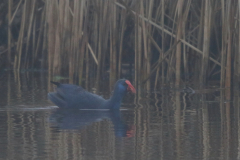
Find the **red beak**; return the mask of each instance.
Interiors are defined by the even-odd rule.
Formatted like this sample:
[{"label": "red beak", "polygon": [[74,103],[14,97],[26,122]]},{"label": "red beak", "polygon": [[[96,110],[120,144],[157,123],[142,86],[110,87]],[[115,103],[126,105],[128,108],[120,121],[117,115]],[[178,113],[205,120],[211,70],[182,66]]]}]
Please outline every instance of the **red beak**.
[{"label": "red beak", "polygon": [[124,81],[128,84],[128,86],[127,90],[133,92],[131,93],[136,93],[136,91],[132,84],[131,84],[129,80]]}]

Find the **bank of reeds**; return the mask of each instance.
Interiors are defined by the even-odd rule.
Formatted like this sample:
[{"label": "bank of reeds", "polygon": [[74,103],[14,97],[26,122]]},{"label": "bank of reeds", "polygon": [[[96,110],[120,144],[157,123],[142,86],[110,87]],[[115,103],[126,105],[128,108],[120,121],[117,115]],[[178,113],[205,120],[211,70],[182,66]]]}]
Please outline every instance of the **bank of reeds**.
[{"label": "bank of reeds", "polygon": [[122,64],[129,66],[133,74],[128,74],[127,78],[134,78],[136,87],[148,89],[174,81],[177,86],[193,81],[204,86],[210,80],[217,80],[222,87],[230,87],[232,78],[240,75],[239,69],[240,59],[239,53],[240,39],[239,29],[240,5],[240,1],[226,0],[207,0],[203,1],[199,0],[194,1],[190,0],[176,0],[163,1],[151,0],[147,1],[143,0],[106,0],[102,1],[88,0],[50,0],[38,1],[34,0],[30,1],[26,0],[10,0],[1,2],[0,10],[3,10],[4,6],[8,6],[8,12],[4,15],[0,17],[2,21],[1,29],[4,29],[3,25],[8,25],[7,36],[7,51],[0,54],[8,54],[8,64],[16,69],[37,67],[48,68],[49,76],[60,75],[64,75],[69,77],[71,83],[78,81],[81,83],[84,79],[88,81],[90,77],[94,77],[98,81],[109,73],[110,86],[112,86],[117,79],[127,75],[123,73]]}]

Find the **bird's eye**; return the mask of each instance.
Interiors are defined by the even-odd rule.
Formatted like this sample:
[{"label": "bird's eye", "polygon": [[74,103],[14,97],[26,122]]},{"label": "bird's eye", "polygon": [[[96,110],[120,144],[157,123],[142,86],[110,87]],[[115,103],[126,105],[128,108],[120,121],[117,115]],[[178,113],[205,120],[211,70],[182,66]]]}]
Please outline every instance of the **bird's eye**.
[{"label": "bird's eye", "polygon": [[124,82],[123,84],[124,86],[128,86],[128,84]]}]

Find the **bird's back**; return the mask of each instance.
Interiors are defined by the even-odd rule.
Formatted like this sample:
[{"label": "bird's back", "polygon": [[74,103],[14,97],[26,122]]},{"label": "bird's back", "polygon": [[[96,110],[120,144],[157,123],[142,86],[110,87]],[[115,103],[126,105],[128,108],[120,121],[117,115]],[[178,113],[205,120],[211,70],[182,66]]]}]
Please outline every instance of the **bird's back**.
[{"label": "bird's back", "polygon": [[61,108],[83,109],[98,109],[105,105],[103,104],[106,103],[106,100],[100,96],[94,94],[89,92],[82,88],[82,87],[70,84],[64,84],[56,83],[57,82],[53,83],[57,85],[56,92],[49,93],[48,96],[51,101]]}]

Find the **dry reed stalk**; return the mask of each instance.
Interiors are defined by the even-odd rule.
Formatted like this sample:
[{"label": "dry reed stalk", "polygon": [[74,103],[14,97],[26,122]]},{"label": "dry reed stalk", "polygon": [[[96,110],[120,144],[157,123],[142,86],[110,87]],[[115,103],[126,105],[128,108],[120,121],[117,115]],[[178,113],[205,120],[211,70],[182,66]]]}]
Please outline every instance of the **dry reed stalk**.
[{"label": "dry reed stalk", "polygon": [[226,56],[226,48],[227,50],[226,46],[227,48],[226,44],[227,32],[227,24],[225,12],[226,8],[225,9],[225,4],[224,0],[221,0],[222,14],[222,25],[223,23],[222,28],[222,42],[221,57],[221,76],[220,83],[221,87],[223,87],[225,83],[225,72]]},{"label": "dry reed stalk", "polygon": [[36,1],[37,0],[33,0],[31,3],[29,8],[31,8],[30,13],[29,17],[30,16],[29,24],[27,25],[30,25],[26,28],[28,28],[27,31],[27,41],[26,48],[25,57],[25,61],[24,65],[26,69],[27,67],[28,60],[27,59],[29,46],[31,33],[32,35],[34,32],[32,30],[32,26],[34,22],[33,23],[35,13]]},{"label": "dry reed stalk", "polygon": [[53,69],[53,61],[55,50],[55,41],[56,23],[57,18],[56,15],[56,1],[54,0],[52,1],[45,1],[47,2],[46,5],[47,6],[46,13],[46,17],[48,17],[47,21],[48,23],[48,45],[47,43],[48,49],[48,75],[50,79],[52,77]]},{"label": "dry reed stalk", "polygon": [[71,37],[70,43],[71,47],[68,54],[69,60],[69,79],[69,83],[73,83],[74,72],[76,71],[76,66],[75,61],[77,57],[78,45],[79,45],[78,36],[79,23],[80,1],[76,0],[74,0],[73,2],[72,0],[72,5],[69,5],[73,8],[72,13],[73,11],[72,17],[73,15],[72,20]]},{"label": "dry reed stalk", "polygon": [[117,68],[117,64],[116,57],[117,59],[116,42],[117,38],[118,40],[117,31],[117,23],[116,25],[117,19],[117,14],[116,5],[114,3],[110,3],[109,5],[111,13],[110,24],[111,25],[110,32],[110,80],[109,78],[110,89],[113,86],[116,81],[116,77],[117,73],[116,74]]},{"label": "dry reed stalk", "polygon": [[201,49],[202,43],[203,32],[203,28],[204,24],[203,26],[204,22],[204,6],[203,8],[204,4],[204,1],[202,1],[201,6],[202,6],[201,9],[200,18],[199,22],[200,20],[198,32],[197,35],[198,33],[197,38],[197,48],[200,49]]},{"label": "dry reed stalk", "polygon": [[176,42],[175,42],[169,50],[164,53],[164,57],[163,58],[158,60],[159,61],[155,63],[157,63],[153,69],[152,69],[150,74],[148,75],[146,79],[141,82],[144,83],[152,76],[152,75],[160,66],[163,61],[168,57],[171,52],[172,54],[172,52],[176,47],[177,45],[180,41]]},{"label": "dry reed stalk", "polygon": [[74,67],[74,63],[73,65],[74,61],[74,37],[77,37],[75,36],[71,36],[73,35],[77,35],[74,32],[74,27],[78,27],[76,25],[76,7],[79,5],[77,5],[75,0],[74,0],[70,6],[69,5],[69,9],[70,11],[72,7],[72,28],[70,30],[70,47],[68,55],[69,59],[68,58],[69,62],[68,73],[69,79],[69,83],[73,83]]},{"label": "dry reed stalk", "polygon": [[8,78],[7,83],[7,105],[12,105],[10,103],[12,98],[11,93],[12,89],[11,88],[12,84],[11,86],[11,78],[12,80],[11,72],[8,72],[7,75],[7,80]]},{"label": "dry reed stalk", "polygon": [[[33,33],[32,40],[32,45],[33,43],[31,51],[32,55],[32,59],[31,68],[35,67],[33,66],[34,64],[35,58],[34,60],[35,54],[35,52],[36,48],[35,50],[37,40],[36,33],[36,18],[34,18],[33,22],[34,20],[33,25],[33,31],[32,35]],[[24,68],[29,68],[30,58],[29,59],[27,62],[27,67]]]},{"label": "dry reed stalk", "polygon": [[[144,63],[140,61],[142,68],[141,67],[142,73],[142,75],[141,80],[143,77],[143,79],[147,78],[144,76],[147,76],[147,67],[148,55],[147,40],[147,32],[146,34],[147,30],[145,24],[146,23],[142,20],[139,22],[141,22],[142,38],[143,42],[140,42],[139,41],[139,46],[141,46],[141,43],[143,43],[143,61],[146,63]],[[144,13],[143,1],[141,0],[140,5],[140,14],[144,16],[145,17],[144,15],[145,11]],[[148,82],[145,89],[148,90],[150,89],[149,84],[149,82]],[[142,53],[140,52],[139,52],[140,54]]]},{"label": "dry reed stalk", "polygon": [[[232,41],[232,37],[231,33],[229,33],[228,42],[227,41],[228,45],[227,53],[226,72],[226,77],[225,86],[226,88],[230,88],[231,86],[231,49],[232,45],[231,47]],[[229,92],[226,97],[227,100],[231,100],[231,92]]]},{"label": "dry reed stalk", "polygon": [[97,58],[98,52],[98,29],[100,18],[98,18],[99,14],[100,14],[98,9],[97,11],[97,5],[98,1],[93,1],[95,2],[91,5],[94,5],[96,9],[95,9],[96,11],[94,12],[93,19],[93,25],[94,23],[93,30],[93,34],[91,34],[92,37],[91,38],[93,42],[92,43],[90,46],[92,46],[93,53],[95,53],[95,56],[98,62],[99,62]]},{"label": "dry reed stalk", "polygon": [[[48,37],[47,32],[48,34],[47,29],[47,24],[48,18],[46,18],[46,12],[45,12],[44,17],[45,20],[43,26],[44,24],[43,28],[44,28],[42,47],[43,45],[41,55],[41,68],[44,68],[45,64],[47,67],[45,60],[44,62],[45,57],[47,59],[48,56],[46,52],[47,52],[48,49],[47,48]],[[47,7],[45,7],[45,10],[46,10]],[[48,64],[48,61],[47,62]]]},{"label": "dry reed stalk", "polygon": [[[187,3],[186,8],[184,10],[183,17],[182,21],[183,21],[183,38],[186,42],[186,31],[185,27],[186,29],[187,17],[188,17],[191,3],[191,0],[188,0]],[[188,80],[188,64],[187,66],[188,62],[188,58],[187,51],[189,48],[185,45],[183,45],[183,62],[184,70],[185,80]],[[190,42],[190,39],[189,40]]]},{"label": "dry reed stalk", "polygon": [[[170,38],[170,44],[172,44],[176,39],[178,30],[178,26],[179,26],[177,22],[179,21],[179,22],[181,21],[177,19],[179,18],[177,12],[178,12],[177,7],[180,5],[177,5],[181,2],[179,1],[175,1],[173,4],[169,5],[170,3],[169,1],[168,4],[170,10],[169,13],[170,11],[168,18],[172,20],[167,24],[168,28],[170,34],[168,35],[173,35]],[[174,73],[174,68],[176,68],[175,63],[176,65],[176,55],[177,51],[176,53],[171,55],[169,58],[168,62],[168,66],[172,66],[170,67],[168,67],[167,78],[169,80],[173,77]],[[175,82],[176,80],[176,73],[175,75]],[[166,28],[167,30],[167,27]]]},{"label": "dry reed stalk", "polygon": [[[227,8],[228,12],[228,20],[227,18],[228,23],[228,27],[227,34],[228,32],[227,46],[226,69],[226,76],[225,87],[229,89],[230,89],[231,85],[231,69],[232,71],[231,67],[232,65],[231,63],[232,59],[231,61],[232,54],[231,56],[232,48],[232,36],[233,26],[234,22],[232,17],[234,16],[233,13],[234,9],[235,9],[234,5],[234,1],[233,3],[231,0],[230,1],[229,0],[227,4],[228,10]],[[226,99],[229,100],[231,99],[231,93],[230,91],[226,93]]]},{"label": "dry reed stalk", "polygon": [[[183,17],[182,13],[184,1],[183,0],[179,0],[177,4],[177,13],[178,17],[177,30],[176,40],[178,41],[179,40],[182,38],[182,34],[183,26],[182,21]],[[176,48],[176,79],[175,83],[176,87],[179,87],[180,84],[181,72],[181,44],[179,43]]]},{"label": "dry reed stalk", "polygon": [[[155,12],[156,12],[155,15],[155,17],[153,17],[155,19],[152,21],[157,22],[160,16],[161,18],[160,17],[161,21],[160,19],[160,24],[164,29],[164,23],[162,21],[162,17],[163,17],[165,13],[164,13],[165,11],[164,6],[161,5],[164,5],[164,1],[162,1],[156,6],[158,6]],[[156,90],[157,83],[159,79],[159,70],[161,69],[159,68],[158,68],[156,73],[154,87]],[[152,27],[152,34],[156,32],[158,30],[154,27]],[[149,44],[147,45],[151,46],[151,45],[150,41],[154,41],[152,40],[156,41],[154,39],[150,39],[149,42]],[[161,53],[163,52],[159,52],[159,59],[162,55]],[[161,38],[163,38],[163,34],[162,33]],[[151,19],[151,17],[149,17],[147,18]],[[162,67],[161,67],[162,70],[164,68]],[[151,35],[150,38],[152,38]],[[159,51],[158,48],[157,50]],[[150,16],[150,14],[148,15]],[[152,17],[153,15],[154,15],[153,13]],[[163,46],[162,47],[163,49]]]},{"label": "dry reed stalk", "polygon": [[[81,48],[78,48],[78,54],[77,52],[78,58],[75,60],[78,60],[74,63],[78,64],[76,69],[78,73],[79,80],[79,84],[81,84],[82,80],[83,69],[84,57],[84,53],[86,46],[87,42],[87,33],[88,15],[88,11],[87,13],[88,7],[88,3],[84,0],[82,0],[80,4],[80,9],[79,16],[80,18],[79,23],[78,40],[78,46]],[[84,20],[85,18],[85,22]]]},{"label": "dry reed stalk", "polygon": [[[96,64],[97,65],[98,65],[98,61],[94,52],[93,51],[93,50],[89,43],[88,42],[87,46]],[[87,64],[88,64],[88,63],[87,62]]]},{"label": "dry reed stalk", "polygon": [[[140,22],[139,23],[139,18],[136,13],[135,17],[135,19],[134,23],[135,22],[134,26],[135,32],[134,30],[135,35],[135,39],[134,37],[135,43],[134,47],[135,49],[135,60],[134,64],[135,72],[135,85],[138,91],[136,96],[138,101],[139,100],[140,100],[139,98],[141,94],[141,82],[140,84],[141,76],[141,44],[142,46],[141,28],[139,24]],[[136,5],[135,8],[137,11],[137,7],[140,7]]]},{"label": "dry reed stalk", "polygon": [[[168,35],[175,38],[176,36],[176,35],[166,29],[154,22],[150,20],[149,20],[143,16],[138,14],[135,12],[129,9],[131,12],[132,13],[140,18],[144,20],[155,27],[163,31]],[[198,48],[182,39],[180,39],[182,43],[183,43],[195,51],[196,51],[196,53],[203,55],[203,52]],[[210,60],[220,66],[221,64],[213,58],[211,57],[209,57]],[[123,5],[117,2],[115,4],[120,7],[125,9],[127,8]],[[174,5],[171,4],[172,8]]]},{"label": "dry reed stalk", "polygon": [[[215,39],[217,43],[217,52],[220,53],[221,53],[220,49],[219,38],[217,38],[221,36],[217,34],[220,34],[218,33],[216,28],[216,24],[214,22],[213,26],[213,30],[215,34]],[[221,70],[216,71],[218,72],[212,73],[216,70],[216,66],[218,65],[214,64],[213,63],[213,67],[212,65],[210,70],[209,68],[210,71],[208,72],[208,76],[210,76],[214,74],[217,74],[221,72]],[[220,56],[219,55],[215,56],[218,58],[215,60],[219,61],[220,60]],[[213,54],[213,53],[210,52],[210,54],[214,55]],[[216,9],[217,8],[213,9],[216,10]],[[216,5],[215,6],[216,8]]]},{"label": "dry reed stalk", "polygon": [[[106,37],[102,39],[102,62],[101,73],[104,73],[106,69],[104,68],[107,66],[104,66],[106,63],[107,56],[111,57],[109,55],[109,47],[110,49],[109,44],[110,36],[111,26],[109,22],[111,20],[111,16],[108,16],[108,14],[111,14],[111,11],[109,7],[108,7],[107,11],[105,8],[103,15],[104,15],[103,20],[103,22],[101,23],[105,24],[105,27],[103,27],[103,30],[101,34],[104,34],[101,36]],[[109,2],[108,5],[110,5]],[[111,89],[112,85],[110,88]]]},{"label": "dry reed stalk", "polygon": [[[66,34],[68,33],[69,35],[69,23],[67,24],[69,17],[69,1],[67,0],[61,0],[57,3],[55,3],[56,9],[56,21],[57,25],[55,31],[56,29],[55,38],[54,50],[53,67],[53,75],[59,75],[61,71],[61,69],[64,63],[67,65],[66,61],[63,61],[67,59],[67,51],[70,51],[71,49],[69,45],[69,39]],[[72,80],[72,77],[69,78]]]},{"label": "dry reed stalk", "polygon": [[[83,74],[83,68],[88,66],[89,71],[97,67],[97,82],[106,70],[106,62],[110,61],[110,84],[115,81],[116,77],[120,77],[121,71],[122,55],[124,43],[123,38],[125,34],[125,19],[128,12],[130,16],[135,15],[135,37],[131,37],[130,40],[135,40],[135,74],[136,84],[140,86],[139,82],[151,75],[151,67],[157,70],[155,78],[155,87],[160,79],[158,74],[162,73],[162,82],[164,82],[164,78],[167,66],[169,68],[167,76],[171,76],[176,67],[176,84],[180,84],[180,66],[183,66],[185,75],[190,71],[187,51],[194,51],[203,57],[201,71],[205,76],[202,81],[212,72],[216,65],[221,66],[221,84],[226,85],[227,81],[230,82],[231,76],[227,75],[230,68],[229,53],[234,52],[233,46],[236,46],[236,42],[232,39],[240,33],[235,34],[229,24],[229,20],[230,8],[234,8],[232,1],[210,2],[215,5],[214,11],[209,10],[210,0],[203,5],[205,1],[197,2],[189,0],[185,1],[181,0],[177,1],[165,1],[157,2],[153,0],[147,1],[142,0],[138,3],[131,6],[133,10],[122,1],[79,1],[60,0],[46,1],[41,17],[40,28],[37,25],[36,13],[37,0],[32,1],[26,0],[24,3],[25,10],[23,13],[20,33],[18,39],[18,53],[15,58],[14,68],[20,68],[23,59],[25,59],[24,67],[29,67],[30,55],[30,48],[36,52],[32,54],[32,65],[38,57],[38,52],[42,50],[42,57],[44,58],[46,54],[45,49],[48,45],[48,57],[49,73],[59,74],[62,68],[69,69],[70,82],[73,83],[73,75],[77,75],[81,81]],[[222,34],[222,45],[221,54],[216,53],[209,55],[209,50],[210,38],[211,20],[214,20],[214,29],[217,38]],[[182,44],[178,44],[176,55],[166,57],[163,53],[170,40],[180,40]],[[160,55],[159,59],[155,65],[151,63],[152,44],[156,48]],[[222,33],[219,33],[220,22],[215,16],[220,8],[222,12],[221,22],[223,22]],[[85,52],[89,49],[90,55],[88,64],[83,60]],[[10,18],[10,26],[22,1],[20,0],[15,11]],[[182,17],[175,19],[181,23],[175,23],[174,14]],[[48,31],[47,29],[45,19],[45,12],[48,19]],[[232,18],[237,12],[232,9]],[[10,43],[14,39],[8,39],[8,48]],[[193,54],[194,60],[198,63],[197,57]],[[193,7],[201,3],[199,9]],[[234,18],[230,23],[238,23]],[[89,33],[85,30],[85,26],[89,27]],[[150,80],[145,87],[150,88]],[[217,61],[221,56],[221,64]],[[213,62],[207,67],[209,60]],[[182,54],[183,51],[183,62],[181,62]],[[207,71],[210,66],[211,72]],[[200,8],[201,13],[197,12]],[[29,7],[32,9],[26,11]],[[155,8],[156,4],[160,4]],[[232,7],[228,6],[232,3]],[[48,34],[48,42],[46,37]],[[174,63],[176,58],[176,66]],[[41,65],[44,66],[44,61]],[[218,6],[220,3],[222,7]],[[26,47],[26,53],[24,52]]]},{"label": "dry reed stalk", "polygon": [[121,10],[121,25],[120,29],[121,27],[120,38],[119,49],[118,64],[118,73],[117,78],[119,79],[121,75],[122,59],[123,45],[123,41],[124,33],[126,25],[125,20],[126,22],[125,18],[126,20],[126,10]]},{"label": "dry reed stalk", "polygon": [[137,59],[138,57],[137,62],[138,66],[137,67],[137,77],[138,83],[136,84],[138,84],[137,88],[138,88],[139,95],[140,97],[141,89],[139,88],[142,88],[140,81],[141,80],[143,75],[142,74],[143,70],[142,72],[142,54],[141,56],[142,50],[142,27],[138,24],[140,23],[138,19],[137,23],[138,21],[137,25],[138,23],[137,29],[138,27],[137,32],[137,52],[138,50],[137,55],[138,53]]},{"label": "dry reed stalk", "polygon": [[[162,49],[158,46],[157,42],[154,40],[152,36],[148,34],[149,37],[152,43],[158,51],[159,53],[159,57],[158,61],[162,61],[160,60],[163,59],[163,53]],[[158,67],[156,72],[155,83],[154,87],[156,88],[157,87],[157,83],[159,78],[159,73],[160,67]],[[149,72],[148,76],[150,74]],[[163,65],[162,66],[163,68]]]},{"label": "dry reed stalk", "polygon": [[[97,2],[99,6],[99,11],[100,13],[94,17],[99,19],[98,22],[98,29],[97,29],[98,31],[97,36],[98,34],[98,39],[96,45],[97,43],[98,52],[97,50],[98,55],[98,59],[99,65],[97,67],[97,71],[96,82],[97,82],[101,81],[100,80],[101,71],[102,63],[102,48],[101,41],[103,37],[105,38],[107,38],[102,35],[103,33],[103,29],[104,27],[102,22],[104,17],[100,17],[103,16],[107,11],[107,7],[105,6],[108,6],[107,2],[99,1],[100,2]],[[96,85],[97,90],[99,88],[98,83]],[[103,15],[99,15],[103,12],[104,12]],[[103,4],[105,2],[104,6]]]},{"label": "dry reed stalk", "polygon": [[[11,25],[18,11],[20,6],[21,6],[23,0],[20,0],[12,16],[10,20],[10,23]],[[8,2],[11,3],[13,2]],[[13,8],[12,7],[12,9],[13,9]]]},{"label": "dry reed stalk", "polygon": [[55,37],[54,50],[52,62],[53,64],[52,63],[53,70],[52,72],[53,76],[59,75],[60,73],[60,66],[61,64],[60,59],[61,51],[60,47],[61,47],[60,41],[61,37],[60,33],[61,35],[61,13],[58,13],[62,11],[62,7],[61,4],[62,0],[60,0],[59,3],[59,5],[56,4],[56,0],[55,2],[56,10],[55,9],[56,13],[55,22],[57,25],[54,27],[56,27],[55,30],[54,39]]},{"label": "dry reed stalk", "polygon": [[67,53],[71,50],[70,44],[70,40],[69,36],[70,32],[70,18],[71,20],[70,11],[69,0],[60,0],[59,3],[58,16],[59,14],[59,30],[60,32],[58,33],[60,38],[59,41],[60,45],[59,50],[60,50],[58,54],[59,54],[59,69],[58,69],[59,74],[62,74],[63,68],[67,68],[69,66],[68,55]]},{"label": "dry reed stalk", "polygon": [[203,49],[202,66],[201,71],[200,82],[201,84],[205,84],[207,79],[207,74],[209,58],[209,52],[210,40],[211,22],[212,12],[212,8],[210,0],[206,0],[205,3],[204,20],[204,24],[203,45]]},{"label": "dry reed stalk", "polygon": [[11,21],[10,21],[12,18],[12,0],[8,0],[8,66],[10,66],[11,62],[11,37],[12,39],[11,32]]},{"label": "dry reed stalk", "polygon": [[[238,45],[237,43],[238,48],[238,52],[240,52],[240,21],[238,21]],[[237,74],[239,78],[240,76],[240,57],[238,53],[238,59],[236,59],[237,63],[238,64],[236,68],[238,68],[238,73]],[[240,16],[240,0],[238,0],[238,19]]]},{"label": "dry reed stalk", "polygon": [[[197,54],[198,53],[202,55],[203,55],[203,51],[202,51],[196,47],[181,39],[180,40],[181,42],[186,45],[190,48],[194,50],[194,52],[195,50]],[[218,61],[211,57],[209,57],[209,61],[210,60],[216,64],[220,66],[222,65],[218,62]]]},{"label": "dry reed stalk", "polygon": [[[161,16],[161,24],[163,29],[164,29],[164,25],[165,9],[165,1],[163,0],[164,1],[160,1],[162,2],[161,7],[162,11]],[[161,41],[162,39],[162,50],[163,52],[159,52],[162,53],[159,57],[160,60],[160,56],[163,60],[164,53],[163,55],[164,49],[165,51],[165,42],[164,44],[165,40],[165,33],[162,29],[161,31],[162,35],[160,36],[162,36]],[[165,81],[164,76],[165,76],[164,74],[165,68],[165,64],[163,61],[162,66],[162,71],[161,69],[162,75],[161,79],[162,81],[162,85],[163,85]],[[155,88],[157,86],[157,82],[158,76],[156,76],[155,84]],[[157,71],[157,75],[159,72],[160,71]]]},{"label": "dry reed stalk", "polygon": [[113,47],[113,42],[112,42],[114,38],[113,37],[113,33],[112,24],[109,25],[111,25],[110,34],[110,54],[109,58],[111,59],[109,60],[110,66],[109,70],[110,69],[109,75],[110,73],[109,78],[109,87],[111,91],[113,84],[113,82],[112,82],[114,78],[112,73],[114,69],[113,70],[114,62],[113,64],[114,59],[113,61],[113,56],[114,52],[113,54],[113,49],[114,45]]},{"label": "dry reed stalk", "polygon": [[[138,50],[137,43],[137,39],[138,41],[137,36],[137,28],[138,30],[137,26],[138,26],[136,15],[135,17],[135,21],[134,26],[135,29],[134,34],[134,52],[135,50],[134,55],[134,68],[135,72],[134,73],[134,77],[135,83],[134,83],[138,90],[138,79],[137,79],[138,77],[138,73],[137,75],[138,69],[138,60],[137,62],[138,58],[138,56],[137,52],[138,54],[137,48]],[[137,96],[139,95],[135,96],[135,103],[137,103],[138,99],[139,96]],[[138,93],[140,91],[136,92]]]},{"label": "dry reed stalk", "polygon": [[[44,43],[44,35],[43,37],[44,33],[43,35],[44,31],[44,25],[46,20],[45,16],[46,8],[47,7],[43,6],[45,8],[41,9],[44,11],[41,13],[41,17],[40,28],[37,40],[37,43],[35,48],[36,48],[33,52],[34,55],[33,56],[32,64],[33,64],[37,57],[40,49],[40,44]],[[41,49],[44,50],[44,48]]]},{"label": "dry reed stalk", "polygon": [[82,84],[83,71],[84,67],[84,51],[87,50],[88,50],[88,34],[87,29],[88,31],[88,26],[89,20],[88,22],[89,16],[88,12],[89,2],[87,1],[82,1],[81,5],[81,9],[83,10],[81,14],[84,14],[84,20],[82,17],[80,24],[81,25],[85,25],[81,27],[83,27],[83,34],[81,38],[80,50],[78,51],[80,52],[79,55],[79,65],[78,69],[79,84]]},{"label": "dry reed stalk", "polygon": [[24,38],[24,36],[26,21],[27,21],[26,18],[27,14],[26,16],[27,9],[26,11],[28,1],[25,1],[24,4],[22,17],[21,21],[21,25],[20,29],[19,34],[17,45],[17,52],[18,52],[15,56],[14,65],[14,69],[19,71],[20,69],[21,64],[22,50]]},{"label": "dry reed stalk", "polygon": [[[86,49],[85,57],[86,61],[85,59],[86,65],[86,72],[85,81],[85,85],[86,89],[88,89],[89,83],[89,70],[90,72],[89,65],[90,64],[89,57],[89,51],[90,50]],[[88,45],[89,47],[89,44]]]},{"label": "dry reed stalk", "polygon": [[[112,25],[112,23],[108,23],[112,20],[112,16],[108,16],[110,13],[110,15],[113,14],[110,7],[111,5],[111,4],[109,1],[107,4],[105,3],[104,7],[108,7],[107,8],[103,10],[103,19],[102,23],[106,25],[104,26],[101,35],[102,33],[102,60],[101,73],[104,73],[105,71],[105,66],[104,66],[106,59],[107,56],[109,56],[110,62],[111,60],[115,63],[116,63],[116,56],[114,54],[115,54],[116,46],[114,46],[112,45],[116,43],[114,41],[112,44],[112,41],[109,45],[109,40],[111,41],[111,31],[112,32],[114,33],[112,34],[116,34],[112,28],[114,26],[110,26]],[[111,62],[110,63],[109,61],[110,69],[111,71]],[[114,53],[113,54],[113,57],[111,58],[111,53]],[[112,50],[112,52],[111,51],[111,46],[113,47]],[[109,55],[109,47],[110,49],[110,54]],[[110,86],[110,90],[112,87],[114,86]],[[117,64],[114,65],[118,66],[117,65]],[[114,75],[113,77],[115,77]],[[113,81],[112,83],[114,83]]]},{"label": "dry reed stalk", "polygon": [[[148,36],[144,37],[146,38],[147,44],[147,57],[146,70],[146,74],[145,76],[150,74],[151,70],[151,60],[152,56],[151,52],[152,54],[151,46],[151,42],[148,38]],[[147,15],[148,19],[151,19],[153,14],[153,2],[155,1],[151,0],[150,0],[149,5],[149,7],[147,7],[148,11],[147,13],[149,14]],[[147,29],[145,33],[146,34],[147,34],[146,32],[153,34],[151,33],[153,33],[152,30],[152,26],[150,24],[146,23],[146,27]],[[147,90],[150,90],[151,88],[150,81],[148,81],[147,84]],[[144,21],[143,23],[145,23]]]}]

